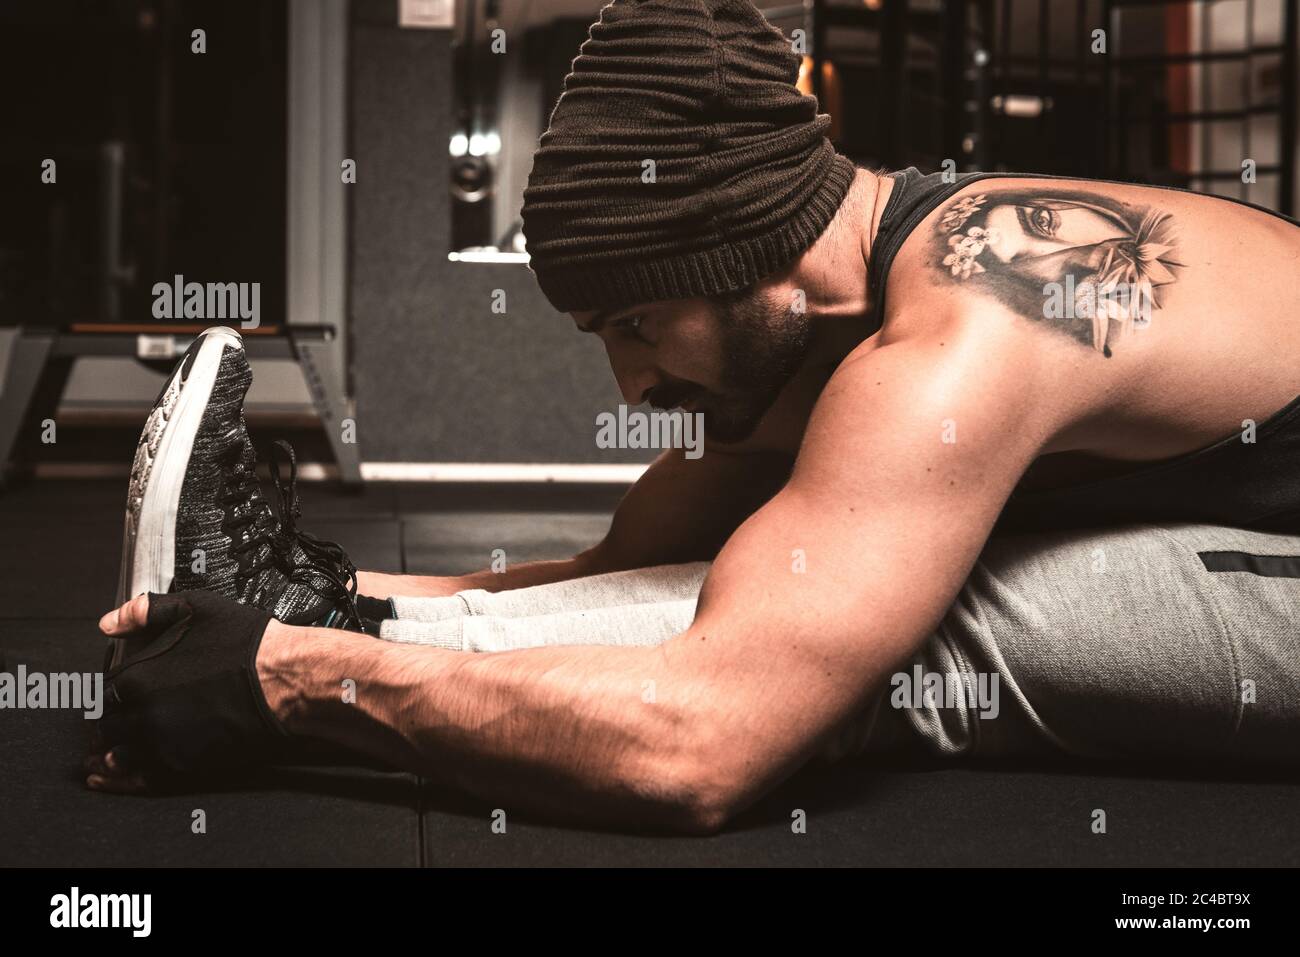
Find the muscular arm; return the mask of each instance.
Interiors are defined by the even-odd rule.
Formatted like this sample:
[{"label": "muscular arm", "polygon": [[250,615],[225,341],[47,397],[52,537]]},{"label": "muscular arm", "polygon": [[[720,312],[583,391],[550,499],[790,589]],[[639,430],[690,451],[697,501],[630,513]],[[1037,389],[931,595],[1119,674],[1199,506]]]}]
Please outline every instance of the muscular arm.
[{"label": "muscular arm", "polygon": [[[1053,380],[1018,337],[969,328],[936,341],[885,346],[839,370],[819,403],[790,483],[731,537],[715,562],[691,628],[658,647],[553,647],[477,656],[392,644],[330,632],[268,634],[257,663],[270,703],[290,729],[362,748],[512,807],[621,823],[711,831],[805,761],[828,732],[864,701],[937,624],[970,570],[1012,486],[1056,426],[1046,384]],[[340,681],[357,680],[357,703],[340,703]],[[805,555],[802,574],[791,560],[797,548]]]},{"label": "muscular arm", "polygon": [[442,595],[473,588],[496,592],[630,568],[712,559],[731,532],[778,489],[788,473],[788,457],[773,453],[731,453],[709,450],[700,459],[688,460],[681,449],[669,449],[658,457],[628,492],[618,506],[608,533],[600,543],[570,559],[512,564],[504,574],[486,570],[459,576],[425,576],[359,572],[358,592],[376,597]]},{"label": "muscular arm", "polygon": [[357,572],[358,594],[386,598],[393,596],[430,597],[450,595],[462,590],[480,589],[492,592],[562,581],[606,571],[590,550],[568,559],[511,564],[505,572],[497,573],[489,569],[457,576],[410,575],[369,571]]}]

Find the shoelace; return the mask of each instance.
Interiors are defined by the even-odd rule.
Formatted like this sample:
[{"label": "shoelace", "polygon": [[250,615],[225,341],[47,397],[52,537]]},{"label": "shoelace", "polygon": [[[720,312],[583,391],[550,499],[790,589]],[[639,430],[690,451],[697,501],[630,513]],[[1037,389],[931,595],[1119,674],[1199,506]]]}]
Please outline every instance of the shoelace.
[{"label": "shoelace", "polygon": [[[226,509],[227,517],[225,530],[232,540],[231,553],[236,555],[240,564],[236,577],[237,589],[241,594],[247,582],[253,579],[260,571],[274,567],[286,570],[281,550],[278,526],[269,506],[261,497],[261,489],[256,474],[255,458],[248,449],[248,440],[245,435],[243,442],[231,446],[231,460],[226,475],[221,503]],[[247,505],[256,497],[257,505],[240,512],[238,507]],[[246,565],[244,556],[251,553],[253,559]]]},{"label": "shoelace", "polygon": [[[362,620],[356,605],[357,583],[356,568],[339,544],[320,539],[297,528],[296,521],[302,515],[296,487],[297,477],[296,459],[292,446],[284,440],[277,440],[272,447],[271,472],[279,503],[278,552],[288,566],[287,573],[289,580],[302,584],[321,597],[342,607],[346,627],[363,630]],[[293,556],[298,549],[307,557],[307,563],[294,563]],[[287,484],[283,480],[282,465],[285,461],[288,465],[289,474]]]}]

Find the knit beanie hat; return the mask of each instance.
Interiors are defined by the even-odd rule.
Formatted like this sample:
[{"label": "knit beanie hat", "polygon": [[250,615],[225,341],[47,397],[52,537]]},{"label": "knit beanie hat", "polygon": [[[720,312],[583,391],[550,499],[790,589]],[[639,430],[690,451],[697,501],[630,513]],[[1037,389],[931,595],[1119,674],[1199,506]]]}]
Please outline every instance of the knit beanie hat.
[{"label": "knit beanie hat", "polygon": [[833,218],[851,184],[856,167],[825,138],[831,117],[817,113],[817,98],[801,94],[794,85],[801,59],[789,42],[748,0],[615,0],[604,7],[580,49],[535,155],[521,211],[527,250],[541,289],[558,312],[620,308],[642,302],[709,296],[742,289],[782,269],[813,244]]}]

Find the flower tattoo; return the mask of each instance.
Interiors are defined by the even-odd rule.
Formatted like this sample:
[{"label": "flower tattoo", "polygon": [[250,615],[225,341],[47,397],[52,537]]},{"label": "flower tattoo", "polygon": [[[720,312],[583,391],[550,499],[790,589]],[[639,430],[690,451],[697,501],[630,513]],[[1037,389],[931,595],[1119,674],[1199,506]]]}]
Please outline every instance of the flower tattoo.
[{"label": "flower tattoo", "polygon": [[1112,346],[1131,332],[1151,325],[1151,313],[1159,307],[1160,289],[1177,281],[1178,262],[1170,215],[1156,210],[1141,208],[1095,192],[1050,189],[1031,192],[1021,189],[990,190],[954,201],[942,213],[936,227],[936,261],[951,280],[994,297],[1029,320],[1048,320],[1109,358]]}]

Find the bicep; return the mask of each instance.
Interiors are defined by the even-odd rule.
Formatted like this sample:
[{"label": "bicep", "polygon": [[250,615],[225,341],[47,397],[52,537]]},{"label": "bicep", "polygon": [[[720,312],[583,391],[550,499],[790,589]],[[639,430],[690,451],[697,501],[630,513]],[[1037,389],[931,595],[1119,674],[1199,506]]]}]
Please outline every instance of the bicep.
[{"label": "bicep", "polygon": [[711,673],[720,726],[728,728],[747,759],[773,771],[801,758],[934,629],[969,573],[1008,495],[1051,429],[1046,415],[1024,416],[1034,379],[1009,356],[995,368],[973,355],[956,355],[961,343],[948,341],[949,350],[886,346],[831,381],[811,420],[800,457],[787,486],[738,530],[719,554],[703,590],[695,625],[678,640],[683,654]]}]

